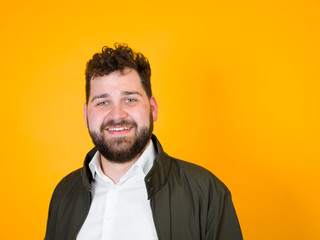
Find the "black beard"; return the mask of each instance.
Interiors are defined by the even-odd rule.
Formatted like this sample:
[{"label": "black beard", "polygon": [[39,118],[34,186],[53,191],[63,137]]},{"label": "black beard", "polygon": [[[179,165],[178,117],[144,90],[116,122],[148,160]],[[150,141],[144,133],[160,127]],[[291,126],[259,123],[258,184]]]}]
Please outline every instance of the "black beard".
[{"label": "black beard", "polygon": [[[129,122],[124,120],[119,122],[110,121],[102,125],[100,129],[100,133],[88,131],[91,137],[93,142],[100,153],[103,157],[112,162],[119,163],[124,163],[129,162],[137,156],[143,151],[150,139],[152,135],[153,129],[153,118],[150,112],[149,123],[149,127],[145,127],[140,129],[136,131],[134,138],[129,140],[124,137],[116,137],[112,140],[107,141],[104,137],[104,131],[107,126],[125,125],[132,126],[137,129],[137,124],[134,122]],[[123,146],[128,145],[127,148]]]}]

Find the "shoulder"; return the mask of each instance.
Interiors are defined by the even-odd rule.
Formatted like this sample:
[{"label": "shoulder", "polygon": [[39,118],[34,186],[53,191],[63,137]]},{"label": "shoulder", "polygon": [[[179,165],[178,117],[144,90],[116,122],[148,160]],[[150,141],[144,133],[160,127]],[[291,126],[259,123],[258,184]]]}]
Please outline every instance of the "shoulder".
[{"label": "shoulder", "polygon": [[80,168],[70,173],[63,178],[62,179],[58,184],[57,187],[60,186],[66,185],[67,184],[71,184],[76,182],[80,180],[81,180],[82,172],[82,168]]},{"label": "shoulder", "polygon": [[62,194],[63,195],[64,195],[68,192],[70,192],[77,188],[78,186],[82,184],[82,168],[80,168],[70,173],[63,178],[62,179],[57,185],[55,189],[52,197],[53,199],[60,198]]},{"label": "shoulder", "polygon": [[191,187],[197,189],[201,191],[219,193],[225,195],[229,195],[230,193],[226,185],[210,171],[196,164],[185,161],[171,157],[172,163],[171,169],[172,173],[179,181],[183,181],[187,183]]}]

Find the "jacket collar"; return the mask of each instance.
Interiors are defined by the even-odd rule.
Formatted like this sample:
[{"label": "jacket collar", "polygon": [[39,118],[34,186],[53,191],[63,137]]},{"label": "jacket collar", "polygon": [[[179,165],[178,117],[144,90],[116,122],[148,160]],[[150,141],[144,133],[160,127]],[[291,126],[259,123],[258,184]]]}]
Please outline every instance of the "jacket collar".
[{"label": "jacket collar", "polygon": [[[151,139],[152,139],[156,152],[156,157],[153,166],[145,178],[145,182],[147,189],[148,195],[148,199],[152,198],[154,194],[158,192],[165,184],[167,181],[168,176],[171,166],[171,158],[164,152],[160,143],[154,134]],[[89,191],[91,191],[91,182],[93,178],[89,166],[90,162],[97,151],[96,146],[90,151],[88,152],[85,158],[82,174],[84,184]]]}]

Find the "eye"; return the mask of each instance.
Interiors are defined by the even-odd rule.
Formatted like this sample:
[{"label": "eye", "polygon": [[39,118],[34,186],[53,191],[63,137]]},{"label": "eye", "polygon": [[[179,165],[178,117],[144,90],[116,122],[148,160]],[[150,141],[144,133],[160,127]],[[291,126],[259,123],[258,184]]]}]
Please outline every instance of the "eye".
[{"label": "eye", "polygon": [[129,98],[125,100],[125,102],[130,103],[132,103],[136,101],[136,100],[132,98]]},{"label": "eye", "polygon": [[99,102],[97,105],[99,106],[103,106],[108,104],[108,102],[106,101],[101,101],[103,102]]}]

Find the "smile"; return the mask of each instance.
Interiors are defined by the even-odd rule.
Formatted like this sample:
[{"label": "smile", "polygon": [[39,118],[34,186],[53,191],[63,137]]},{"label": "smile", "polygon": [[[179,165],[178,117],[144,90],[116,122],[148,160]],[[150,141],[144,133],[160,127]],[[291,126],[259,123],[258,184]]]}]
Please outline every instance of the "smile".
[{"label": "smile", "polygon": [[130,127],[107,127],[108,132],[109,131],[113,131],[112,132],[114,131],[117,132],[126,130],[130,130],[132,128]]}]

